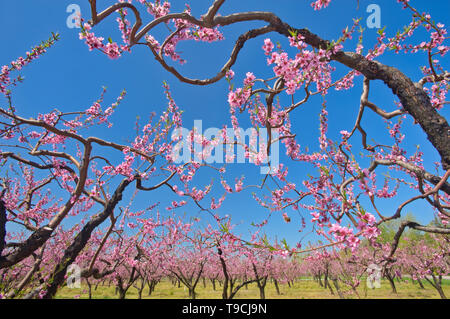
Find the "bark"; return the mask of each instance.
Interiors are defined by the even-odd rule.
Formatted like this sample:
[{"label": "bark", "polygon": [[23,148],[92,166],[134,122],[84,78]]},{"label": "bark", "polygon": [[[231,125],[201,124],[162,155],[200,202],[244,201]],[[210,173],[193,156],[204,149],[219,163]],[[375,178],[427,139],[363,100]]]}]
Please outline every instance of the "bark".
[{"label": "bark", "polygon": [[119,275],[116,276],[117,280],[117,285],[116,285],[119,295],[119,299],[125,299],[126,295],[126,294],[129,289],[139,276],[139,275],[135,267],[133,267],[127,284],[124,283],[122,277]]},{"label": "bark", "polygon": [[89,299],[92,299],[92,286],[89,280],[90,279],[86,279],[86,282],[88,286],[88,291]]},{"label": "bark", "polygon": [[435,287],[439,294],[442,300],[443,299],[447,299],[447,298],[442,288],[442,286],[437,286],[439,287]]},{"label": "bark", "polygon": [[259,290],[260,294],[260,299],[266,299],[265,294],[265,284],[263,285],[258,285]]},{"label": "bark", "polygon": [[262,277],[259,277],[255,264],[252,264],[254,273],[256,278],[256,282],[260,293],[260,299],[265,299],[265,288],[267,281],[268,276],[267,275],[261,278]]},{"label": "bark", "polygon": [[203,272],[204,267],[205,263],[204,262],[200,264],[200,268],[197,274],[195,274],[196,277],[194,278],[194,273],[192,273],[190,277],[185,277],[181,271],[178,273],[171,270],[172,273],[178,278],[179,282],[181,281],[188,289],[189,293],[189,297],[192,299],[196,299],[196,294],[195,289]]},{"label": "bark", "polygon": [[[245,286],[246,288],[248,284],[258,281],[256,279],[252,279],[243,282],[237,286],[234,289],[230,289],[230,293],[228,299],[233,299],[234,297],[241,288]],[[235,286],[234,285],[234,281],[233,282],[232,280],[233,284],[231,287]]]},{"label": "bark", "polygon": [[317,275],[318,281],[320,286],[323,287],[322,278],[321,279],[322,276],[320,272],[318,276]]},{"label": "bark", "polygon": [[342,293],[340,289],[340,287],[337,279],[332,279],[333,285],[334,285],[337,292],[340,298],[341,299],[345,299],[345,297]]},{"label": "bark", "polygon": [[397,292],[395,284],[394,279],[389,272],[390,271],[386,271],[386,278],[387,278],[389,282],[393,293],[397,294]]},{"label": "bark", "polygon": [[[92,277],[95,279],[101,279],[113,273],[120,262],[118,260],[115,265],[108,269],[106,269],[100,272],[99,269],[95,268],[89,269],[83,269],[81,272],[81,277],[84,278],[88,279],[88,278]],[[110,281],[107,286],[110,287],[111,283]],[[99,284],[96,284],[96,290],[98,285]]]},{"label": "bark", "polygon": [[[1,257],[4,247],[5,249],[6,243],[5,239],[6,235],[6,224],[7,220],[6,207],[1,197],[0,199],[0,255]],[[3,196],[3,191],[2,194]]]},{"label": "bark", "polygon": [[417,279],[417,281],[419,285],[420,289],[425,289],[425,287],[423,285],[422,281],[419,279]]},{"label": "bark", "polygon": [[221,263],[222,269],[224,276],[225,279],[224,280],[222,296],[223,299],[228,299],[228,287],[229,277],[225,261],[222,256],[222,251],[219,247],[218,250],[218,252],[220,261]]},{"label": "bark", "polygon": [[29,237],[19,248],[5,256],[0,256],[0,269],[10,267],[28,257],[35,251],[45,243],[50,237],[53,231],[53,229],[47,226],[43,226],[32,233]]},{"label": "bark", "polygon": [[149,290],[148,291],[148,296],[151,296],[152,292],[153,293],[158,282],[157,280],[152,280],[148,281]]},{"label": "bark", "polygon": [[150,296],[151,296],[151,295],[153,291],[153,280],[148,280],[150,281],[147,281],[148,290],[148,294],[146,295]]},{"label": "bark", "polygon": [[142,277],[141,276],[140,285],[141,286],[135,286],[136,290],[137,288],[138,295],[138,299],[142,299],[142,294],[144,289],[146,285],[146,279]]},{"label": "bark", "polygon": [[327,267],[324,277],[324,287],[325,289],[330,286],[328,278],[328,269]]},{"label": "bark", "polygon": [[443,299],[447,299],[447,298],[442,288],[442,276],[438,276],[437,278],[434,274],[430,275],[432,276],[433,281],[429,280],[426,276],[425,278],[438,292],[442,300]]},{"label": "bark", "polygon": [[[232,277],[229,281],[229,287],[230,295],[233,290],[235,285],[235,284],[237,280],[236,278],[232,279]],[[246,287],[247,290],[247,286],[246,284],[242,285]]]},{"label": "bark", "polygon": [[189,290],[189,297],[192,299],[196,299],[195,287],[190,287]]},{"label": "bark", "polygon": [[280,291],[278,283],[276,279],[274,279],[274,284],[276,289],[277,295],[280,295],[281,294]]},{"label": "bark", "polygon": [[121,300],[125,299],[126,293],[127,291],[128,290],[123,287],[122,286],[122,281],[117,287],[117,291],[119,295],[119,299]]},{"label": "bark", "polygon": [[331,295],[334,295],[334,292],[332,287],[330,283],[328,281],[327,285],[330,291]]}]

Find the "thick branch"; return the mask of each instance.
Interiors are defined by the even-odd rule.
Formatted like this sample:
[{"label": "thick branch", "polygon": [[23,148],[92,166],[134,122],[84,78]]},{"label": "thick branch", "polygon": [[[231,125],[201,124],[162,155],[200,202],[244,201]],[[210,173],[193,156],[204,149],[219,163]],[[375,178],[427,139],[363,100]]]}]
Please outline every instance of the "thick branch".
[{"label": "thick branch", "polygon": [[1,257],[4,247],[5,249],[6,243],[5,239],[6,235],[6,227],[7,217],[5,204],[2,198],[3,197],[4,189],[0,197],[0,255]]}]

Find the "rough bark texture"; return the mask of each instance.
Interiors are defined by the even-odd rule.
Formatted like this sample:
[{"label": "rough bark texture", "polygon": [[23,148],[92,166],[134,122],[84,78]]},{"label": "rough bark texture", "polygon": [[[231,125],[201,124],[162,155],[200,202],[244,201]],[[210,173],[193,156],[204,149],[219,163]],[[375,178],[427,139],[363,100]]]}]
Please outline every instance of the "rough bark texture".
[{"label": "rough bark texture", "polygon": [[222,251],[219,247],[218,252],[224,276],[224,282],[222,295],[222,299],[226,300],[227,298],[228,300],[228,286],[229,278],[225,261],[222,256]]},{"label": "rough bark texture", "polygon": [[6,236],[6,225],[7,219],[6,208],[2,199],[0,197],[0,257],[6,244],[5,238]]},{"label": "rough bark texture", "polygon": [[390,273],[388,272],[390,271],[386,271],[386,277],[388,280],[390,284],[392,291],[392,293],[397,294],[397,291],[394,280]]},{"label": "rough bark texture", "polygon": [[442,300],[443,299],[447,299],[442,287],[442,276],[438,276],[437,278],[434,274],[431,274],[433,281],[432,281],[427,277],[424,278],[438,291],[438,292]]},{"label": "rough bark texture", "polygon": [[22,246],[5,256],[0,256],[0,269],[4,268],[9,267],[21,261],[29,256],[36,250],[42,246],[50,237],[53,231],[54,230],[47,226],[43,226],[31,234],[29,238],[24,242]]},{"label": "rough bark texture", "polygon": [[137,271],[135,267],[133,267],[127,284],[124,283],[121,276],[119,275],[116,276],[117,280],[116,290],[118,291],[119,295],[119,299],[125,299],[126,295],[127,292],[132,285],[137,279],[139,277],[139,273]]},{"label": "rough bark texture", "polygon": [[274,279],[274,284],[276,289],[277,295],[281,295],[278,283],[276,279]]}]

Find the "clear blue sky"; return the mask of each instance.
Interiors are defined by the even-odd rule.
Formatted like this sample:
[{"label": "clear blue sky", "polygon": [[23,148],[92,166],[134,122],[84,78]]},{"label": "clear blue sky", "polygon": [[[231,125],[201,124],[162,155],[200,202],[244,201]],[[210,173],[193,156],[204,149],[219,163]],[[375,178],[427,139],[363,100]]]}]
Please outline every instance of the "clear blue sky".
[{"label": "clear blue sky", "polygon": [[[195,119],[201,119],[204,127],[220,127],[224,124],[230,125],[227,98],[228,83],[224,80],[207,87],[197,87],[180,82],[160,66],[145,48],[135,47],[132,54],[124,53],[120,60],[111,60],[99,52],[90,52],[84,42],[78,39],[78,29],[69,29],[66,25],[66,7],[72,3],[80,4],[84,18],[90,19],[89,1],[59,0],[24,1],[0,1],[0,25],[3,31],[0,35],[0,65],[4,65],[24,54],[31,47],[48,38],[52,32],[60,32],[61,40],[38,61],[25,68],[21,73],[26,81],[14,90],[14,103],[22,116],[35,116],[38,112],[43,113],[55,108],[65,111],[84,110],[100,96],[102,85],[108,88],[105,105],[114,101],[124,88],[128,91],[127,97],[112,118],[115,127],[111,130],[95,131],[96,135],[123,143],[134,138],[134,123],[137,115],[144,119],[151,111],[159,112],[167,106],[162,86],[164,80],[169,83],[174,98],[181,109],[185,110],[183,121],[185,127],[191,127]],[[289,0],[277,1],[247,0],[243,1],[229,0],[220,11],[223,15],[234,12],[254,10],[275,12],[285,21],[298,28],[307,27],[313,32],[326,39],[337,39],[345,27],[352,24],[352,18],[361,17],[364,25],[367,17],[366,8],[371,2],[381,6],[381,25],[386,27],[387,36],[391,36],[410,21],[410,16],[395,0],[361,0],[357,11],[356,0],[334,0],[330,7],[320,12],[314,12],[310,5],[311,0]],[[194,77],[203,78],[216,73],[227,59],[232,45],[239,34],[256,24],[246,23],[224,29],[225,41],[213,44],[183,43],[179,47],[188,63],[180,69],[184,74]],[[357,78],[355,87],[352,91],[338,92],[332,91],[328,97],[329,125],[329,137],[337,137],[340,130],[351,130],[354,124],[361,92],[362,78]],[[242,233],[248,234],[251,221],[259,222],[268,214],[250,197],[251,191],[229,196],[219,211],[221,215],[230,214]],[[251,71],[258,77],[269,77],[272,73],[261,48],[265,35],[247,43],[233,69],[236,74],[235,83],[239,87],[246,72]],[[300,145],[317,150],[318,124],[318,115],[321,109],[321,99],[316,97],[294,114],[292,118]],[[269,235],[287,239],[291,243],[297,242],[303,235],[298,233],[299,225],[298,213],[287,210],[293,221],[289,224],[284,223],[279,212],[275,214],[266,230]],[[396,55],[388,53],[379,61],[397,67],[414,80],[421,78],[419,66],[426,64],[425,56],[420,54],[412,56]],[[432,163],[439,160],[437,153],[426,140],[422,131],[408,118],[405,124],[407,135],[404,143],[410,151],[419,143],[424,154],[425,162]],[[446,0],[428,1],[411,0],[411,4],[420,10],[430,12],[435,21],[449,25],[450,2]],[[248,164],[236,164],[229,167],[230,181],[245,174],[245,183],[255,184],[261,179],[259,168]],[[391,92],[380,83],[374,83],[371,93],[371,101],[392,111],[394,98]],[[145,195],[138,200],[137,207],[149,206],[155,201],[162,201],[162,212],[168,201],[175,199],[165,188]],[[291,163],[282,155],[282,162],[290,166],[290,179],[298,185],[308,173],[315,174],[310,165]],[[385,127],[383,120],[373,116],[367,112],[363,124],[370,136],[376,136],[380,129]],[[119,41],[115,20],[92,29],[96,34]],[[418,220],[427,223],[433,216],[425,203],[418,202],[405,210],[414,212]],[[394,201],[380,201],[379,205],[386,215],[392,214],[401,199],[406,199],[407,194],[402,194]],[[211,1],[192,1],[192,13],[198,16],[204,13]],[[376,36],[376,29],[366,29],[364,42],[366,47],[371,47]],[[178,212],[193,216],[199,214],[196,206],[190,204]],[[198,175],[199,184],[204,185],[210,181],[211,172],[205,171]],[[172,1],[172,12],[183,11],[185,1]],[[273,41],[280,41],[284,48],[288,47],[287,40],[272,34]],[[98,1],[98,7],[103,8],[113,1]],[[223,188],[217,184],[216,198],[222,194]],[[309,224],[310,217],[308,212],[301,212]],[[306,240],[316,241],[316,236],[309,236]],[[359,138],[353,138],[354,143],[359,145]],[[339,67],[337,75],[346,69]],[[432,164],[426,168],[432,169]]]}]

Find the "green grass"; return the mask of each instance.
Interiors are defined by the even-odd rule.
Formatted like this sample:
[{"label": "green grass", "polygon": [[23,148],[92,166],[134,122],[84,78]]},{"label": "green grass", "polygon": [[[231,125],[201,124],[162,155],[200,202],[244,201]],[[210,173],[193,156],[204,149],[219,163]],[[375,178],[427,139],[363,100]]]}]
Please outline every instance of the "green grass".
[{"label": "green grass", "polygon": [[[436,290],[427,282],[423,282],[425,289],[420,289],[419,285],[411,282],[396,282],[397,294],[392,293],[389,283],[383,279],[380,289],[368,289],[363,281],[357,290],[360,298],[379,299],[435,299],[440,297]],[[290,287],[286,284],[279,284],[281,295],[277,294],[274,284],[270,282],[267,284],[265,292],[266,299],[318,299],[339,298],[336,292],[333,296],[328,289],[321,288],[317,282],[309,280],[300,280],[295,282],[294,286]],[[172,285],[169,280],[163,280],[158,284],[150,297],[148,295],[148,287],[143,290],[142,299],[188,299],[188,291],[183,285],[179,288]],[[216,290],[213,290],[212,284],[208,281],[205,289],[201,281],[196,288],[197,299],[221,299],[222,293],[222,287],[216,284]],[[88,299],[88,289],[86,285],[82,285],[80,289],[70,289],[66,287],[59,290],[55,298],[62,298],[60,299],[73,298],[78,295],[80,299]],[[98,286],[97,290],[92,289],[92,299],[117,299],[118,297],[115,293],[115,286]],[[259,291],[256,284],[249,284],[247,290],[245,287],[240,289],[235,298],[236,299],[259,299]],[[127,291],[126,299],[134,299],[138,298],[138,290],[132,287]],[[447,297],[450,297],[450,280],[443,280],[443,288]],[[355,294],[346,296],[350,298],[358,298]]]}]

